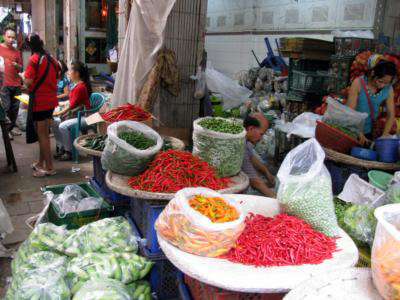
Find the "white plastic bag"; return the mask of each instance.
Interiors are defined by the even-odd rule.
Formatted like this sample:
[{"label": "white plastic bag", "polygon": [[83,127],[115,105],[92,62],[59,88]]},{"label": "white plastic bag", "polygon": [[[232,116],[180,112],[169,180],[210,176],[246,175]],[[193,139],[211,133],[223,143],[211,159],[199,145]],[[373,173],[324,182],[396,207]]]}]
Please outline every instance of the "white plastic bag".
[{"label": "white plastic bag", "polygon": [[374,35],[372,31],[368,30],[361,30],[347,31],[343,31],[335,30],[337,31],[332,31],[332,35],[335,37],[345,38],[349,37],[350,38],[352,37],[359,38],[374,39]]},{"label": "white plastic bag", "polygon": [[322,121],[330,125],[336,125],[347,129],[357,134],[359,133],[363,133],[364,123],[369,114],[358,112],[330,97],[328,97],[327,101],[328,105],[327,109],[324,115]]},{"label": "white plastic bag", "polygon": [[193,80],[196,80],[194,97],[197,99],[200,99],[204,97],[205,96],[206,88],[206,79],[205,72],[202,71],[201,67],[198,67],[197,73],[196,76],[191,76],[192,81]]},{"label": "white plastic bag", "polygon": [[221,94],[223,98],[223,107],[225,110],[234,108],[240,105],[252,95],[252,91],[245,87],[241,86],[235,81],[214,69],[208,62],[205,74],[206,74],[206,81],[208,89],[213,92]]},{"label": "white plastic bag", "polygon": [[10,234],[12,233],[14,229],[10,218],[8,212],[3,204],[1,197],[0,199],[0,233],[5,233]]},{"label": "white plastic bag", "polygon": [[104,299],[121,300],[130,300],[131,298],[127,289],[125,285],[119,281],[112,279],[104,278],[99,279],[94,279],[87,282],[82,286],[74,296],[72,300],[100,300]]},{"label": "white plastic bag", "polygon": [[[242,132],[237,134],[222,133],[204,128],[200,125],[201,121],[211,117],[204,117],[206,118],[201,118],[194,121],[193,130],[193,154],[198,156],[215,168],[219,176],[224,177],[229,177],[237,175],[240,171],[242,166],[245,148],[245,138],[246,132],[244,128]],[[241,121],[234,119],[224,119],[224,120],[235,123]]]},{"label": "white plastic bag", "polygon": [[[132,121],[123,121],[119,122],[116,122],[110,125],[107,129],[107,133],[108,137],[106,141],[106,145],[102,153],[101,162],[104,169],[113,171],[115,173],[130,176],[135,176],[143,172],[147,165],[160,150],[163,144],[163,141],[160,135],[155,131],[143,123]],[[142,133],[147,137],[153,139],[157,144],[145,150],[139,150],[118,137],[119,132],[138,132]]]},{"label": "white plastic bag", "polygon": [[[244,228],[244,221],[245,217],[241,206],[232,198],[226,195],[222,195],[212,190],[204,188],[186,188],[176,193],[175,198],[171,200],[156,221],[155,226],[158,234],[182,250],[191,253],[202,256],[214,257],[219,256],[229,251],[234,244]],[[200,195],[208,197],[217,197],[221,198],[236,209],[239,217],[237,220],[223,223],[214,223],[208,218],[190,207],[189,200],[196,195]]]},{"label": "white plastic bag", "polygon": [[364,204],[375,208],[380,206],[384,204],[385,197],[385,193],[362,179],[356,174],[351,174],[347,180],[344,187],[342,192],[337,197],[346,202],[354,204]]},{"label": "white plastic bag", "polygon": [[26,129],[27,116],[28,112],[27,108],[22,105],[21,104],[18,113],[18,115],[16,120],[16,124],[18,128],[22,131],[25,131]]},{"label": "white plastic bag", "polygon": [[315,229],[329,236],[336,236],[338,233],[338,226],[336,218],[333,200],[331,178],[327,169],[324,165],[325,154],[322,148],[315,139],[310,139],[289,152],[282,164],[277,174],[280,184],[277,197],[283,208],[286,213],[299,217],[309,224]]},{"label": "white plastic bag", "polygon": [[382,297],[386,300],[396,300],[400,299],[400,204],[392,204],[380,207],[375,210],[375,216],[378,221],[372,251],[371,264],[372,262],[372,275],[374,283]]},{"label": "white plastic bag", "polygon": [[293,134],[304,138],[311,138],[315,137],[315,131],[317,123],[317,121],[321,120],[322,116],[309,112],[304,112],[295,118],[292,123],[293,126],[290,129],[288,133],[288,137]]}]

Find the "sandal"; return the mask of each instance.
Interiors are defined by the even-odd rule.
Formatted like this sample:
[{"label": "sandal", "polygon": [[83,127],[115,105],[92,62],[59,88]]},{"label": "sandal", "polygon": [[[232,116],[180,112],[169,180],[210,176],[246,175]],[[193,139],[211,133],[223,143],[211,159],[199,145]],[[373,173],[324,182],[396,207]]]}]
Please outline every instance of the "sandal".
[{"label": "sandal", "polygon": [[37,161],[36,163],[32,163],[31,165],[31,169],[35,171],[40,170],[38,169],[42,169],[43,168],[39,166]]},{"label": "sandal", "polygon": [[36,169],[38,170],[34,170],[33,175],[33,177],[45,177],[46,175],[46,171],[42,169]]},{"label": "sandal", "polygon": [[34,170],[33,175],[33,177],[38,177],[53,176],[57,174],[58,173],[54,170],[47,171],[47,170],[42,169],[38,168],[37,170]]},{"label": "sandal", "polygon": [[48,176],[53,176],[57,174],[57,173],[54,169],[49,171],[47,170],[45,170],[45,175]]}]

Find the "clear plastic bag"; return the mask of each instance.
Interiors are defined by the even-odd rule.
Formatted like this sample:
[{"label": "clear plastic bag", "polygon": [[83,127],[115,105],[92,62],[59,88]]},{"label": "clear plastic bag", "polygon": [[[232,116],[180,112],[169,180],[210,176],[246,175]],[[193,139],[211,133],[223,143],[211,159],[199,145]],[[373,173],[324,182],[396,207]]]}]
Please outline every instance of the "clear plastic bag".
[{"label": "clear plastic bag", "polygon": [[3,203],[0,197],[0,233],[6,233],[10,234],[12,233],[14,229],[10,218],[8,212],[3,204]]},{"label": "clear plastic bag", "polygon": [[125,285],[119,281],[111,279],[102,278],[98,279],[91,280],[85,283],[78,291],[74,296],[72,300],[131,300],[131,297]]},{"label": "clear plastic bag", "polygon": [[192,76],[191,79],[196,80],[195,89],[194,98],[199,99],[203,98],[205,96],[206,88],[206,79],[205,72],[202,71],[200,66],[198,68],[196,76]]},{"label": "clear plastic bag", "polygon": [[292,134],[306,138],[310,138],[315,137],[315,131],[317,124],[317,120],[321,120],[321,116],[310,112],[304,112],[295,118],[292,123],[294,125],[288,133],[288,136],[292,135]]},{"label": "clear plastic bag", "polygon": [[151,293],[151,289],[150,284],[146,281],[136,281],[126,286],[130,295],[131,299],[132,300],[149,300],[153,299]]},{"label": "clear plastic bag", "polygon": [[[219,176],[224,177],[229,177],[237,175],[240,172],[243,160],[245,148],[245,139],[246,131],[244,130],[238,134],[234,134],[222,133],[203,128],[199,123],[206,118],[201,118],[194,121],[193,136],[193,154],[198,156],[216,169]],[[230,119],[228,120],[232,122],[237,122],[240,120]]]},{"label": "clear plastic bag", "polygon": [[384,204],[385,198],[385,193],[379,189],[362,179],[356,174],[351,174],[347,180],[344,187],[342,192],[337,197],[346,202],[354,204],[364,204],[375,208],[380,206]]},{"label": "clear plastic bag", "polygon": [[63,192],[56,197],[52,191],[45,192],[46,200],[52,202],[58,209],[60,217],[65,217],[69,213],[97,209],[101,208],[103,203],[103,198],[90,197],[88,193],[82,188],[79,185],[73,184],[65,187]]},{"label": "clear plastic bag", "polygon": [[22,131],[26,131],[26,126],[28,110],[27,108],[23,108],[20,106],[18,113],[17,119],[16,120],[16,124],[18,128]]},{"label": "clear plastic bag", "polygon": [[[225,110],[233,108],[238,106],[250,97],[252,93],[252,91],[240,85],[232,79],[217,71],[208,63],[206,70],[206,81],[208,89],[213,92],[221,94],[223,98],[223,107]],[[257,76],[256,75],[253,82],[254,82]]]},{"label": "clear plastic bag", "polygon": [[[113,171],[115,173],[130,176],[135,176],[143,172],[146,167],[160,150],[163,144],[163,141],[160,135],[155,131],[146,125],[139,122],[131,121],[123,121],[119,122],[116,122],[110,125],[107,129],[108,138],[107,139],[105,148],[102,153],[101,161],[104,169]],[[155,140],[157,144],[145,150],[139,150],[118,137],[119,132],[138,132],[142,133],[147,137]]]},{"label": "clear plastic bag", "polygon": [[260,156],[263,160],[267,160],[269,158],[273,158],[275,153],[275,131],[271,129],[269,129],[259,142],[256,144],[255,149],[256,151]]},{"label": "clear plastic bag", "polygon": [[385,203],[386,204],[392,204],[399,203],[400,205],[400,183],[395,183],[390,186],[386,194]]},{"label": "clear plastic bag", "polygon": [[[220,256],[229,251],[234,244],[244,228],[244,214],[240,206],[235,200],[226,195],[222,195],[212,190],[204,188],[188,188],[179,191],[162,212],[156,221],[155,227],[159,235],[173,244],[182,250],[196,255],[212,257]],[[190,207],[189,200],[196,195],[202,195],[208,197],[220,197],[229,204],[236,208],[239,218],[234,221],[223,223],[214,223],[208,218]]]},{"label": "clear plastic bag", "polygon": [[377,222],[374,216],[375,209],[370,207],[366,205],[359,205],[355,204],[348,208],[347,208],[344,214],[344,222],[346,225],[346,230],[351,236],[357,240],[367,244],[372,245],[374,239]]},{"label": "clear plastic bag", "polygon": [[[37,253],[33,255],[37,261],[31,259],[32,263],[37,265],[37,269],[31,264],[32,269],[29,269],[28,265],[24,265],[17,273],[17,276],[12,278],[12,283],[7,293],[6,298],[12,300],[21,299],[36,299],[59,300],[67,300],[71,299],[71,293],[69,287],[65,278],[67,258],[63,257],[56,258]],[[43,261],[43,259],[48,259],[53,258],[53,260]],[[41,264],[40,266],[36,264]]]},{"label": "clear plastic bag", "polygon": [[91,252],[113,253],[118,252],[131,252],[136,253],[138,249],[138,238],[133,234],[131,226],[125,218],[121,217],[116,217],[112,218],[106,218],[86,225],[81,227],[74,233],[65,240],[64,245],[66,255],[76,256]]},{"label": "clear plastic bag", "polygon": [[68,265],[67,274],[73,294],[75,293],[82,287],[84,283],[91,279],[104,278],[114,279],[126,284],[142,279],[149,273],[154,263],[144,258],[133,253],[88,253],[72,259]]},{"label": "clear plastic bag", "polygon": [[309,224],[315,229],[329,236],[336,236],[338,233],[338,227],[333,200],[331,178],[327,169],[324,165],[325,154],[318,142],[314,139],[310,139],[290,151],[284,160],[277,174],[280,184],[277,197],[283,208],[284,212],[299,217]]},{"label": "clear plastic bag", "polygon": [[378,220],[378,224],[376,229],[374,243],[373,242],[371,262],[372,274],[374,283],[382,297],[386,300],[396,300],[400,299],[400,204],[392,204],[377,208],[375,211],[375,216]]},{"label": "clear plastic bag", "polygon": [[331,125],[337,125],[345,128],[357,134],[362,133],[364,128],[364,123],[369,114],[358,112],[345,105],[341,104],[336,100],[328,96],[327,100],[328,106],[326,111],[323,117],[322,121]]}]

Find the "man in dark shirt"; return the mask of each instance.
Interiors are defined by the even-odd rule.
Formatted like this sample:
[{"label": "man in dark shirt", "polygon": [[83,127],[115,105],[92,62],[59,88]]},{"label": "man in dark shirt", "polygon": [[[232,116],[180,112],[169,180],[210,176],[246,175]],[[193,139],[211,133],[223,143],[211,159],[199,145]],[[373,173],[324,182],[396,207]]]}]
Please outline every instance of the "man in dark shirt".
[{"label": "man in dark shirt", "polygon": [[254,147],[261,139],[268,129],[269,125],[268,121],[262,113],[254,113],[247,116],[244,121],[244,126],[247,132],[246,135],[246,146],[244,158],[242,166],[242,171],[247,174],[250,180],[250,186],[263,196],[275,198],[277,194],[269,187],[275,185],[275,177],[271,174],[267,168],[257,157],[255,153]]}]

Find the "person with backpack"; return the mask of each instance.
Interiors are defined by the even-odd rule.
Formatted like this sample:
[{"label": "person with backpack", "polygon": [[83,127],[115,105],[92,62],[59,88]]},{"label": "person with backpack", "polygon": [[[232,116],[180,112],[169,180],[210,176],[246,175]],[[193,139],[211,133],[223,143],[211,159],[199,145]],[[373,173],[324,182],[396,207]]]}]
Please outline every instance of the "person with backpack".
[{"label": "person with backpack", "polygon": [[32,53],[27,66],[25,72],[20,74],[29,91],[29,104],[27,121],[26,136],[27,144],[39,141],[39,159],[31,165],[34,177],[52,176],[56,174],[52,160],[49,133],[54,109],[58,106],[57,91],[57,80],[60,74],[60,70],[59,65],[56,60],[49,55],[43,48],[43,43],[38,34],[35,33],[27,37],[26,42],[30,48]]}]

